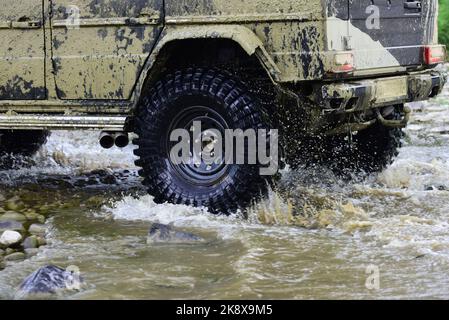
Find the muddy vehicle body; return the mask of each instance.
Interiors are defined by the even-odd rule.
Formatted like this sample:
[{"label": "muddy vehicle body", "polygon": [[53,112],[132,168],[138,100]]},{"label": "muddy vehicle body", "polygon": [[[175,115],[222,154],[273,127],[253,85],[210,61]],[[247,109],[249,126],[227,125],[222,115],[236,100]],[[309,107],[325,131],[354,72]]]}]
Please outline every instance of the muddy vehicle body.
[{"label": "muddy vehicle body", "polygon": [[128,143],[127,134],[134,131],[138,165],[145,184],[157,202],[168,202],[207,207],[216,212],[229,212],[246,206],[257,196],[263,194],[273,177],[262,177],[258,172],[260,164],[235,165],[219,162],[211,166],[200,163],[173,164],[170,158],[170,131],[180,128],[190,129],[194,120],[205,121],[207,129],[278,129],[283,159],[294,167],[318,162],[339,170],[375,172],[389,164],[395,155],[410,112],[404,103],[428,99],[440,93],[446,81],[446,75],[434,68],[446,58],[445,46],[438,46],[437,25],[438,0],[407,1],[401,0],[384,1],[374,5],[370,0],[225,0],[3,0],[0,10],[0,152],[30,155],[43,144],[49,130],[94,129],[103,131],[100,141],[103,147],[124,146]]}]

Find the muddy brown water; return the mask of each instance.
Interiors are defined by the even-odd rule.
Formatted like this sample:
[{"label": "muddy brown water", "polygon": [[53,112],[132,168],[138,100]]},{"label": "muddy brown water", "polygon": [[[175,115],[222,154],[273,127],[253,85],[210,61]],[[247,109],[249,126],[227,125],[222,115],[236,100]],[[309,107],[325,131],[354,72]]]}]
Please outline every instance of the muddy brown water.
[{"label": "muddy brown water", "polygon": [[[278,298],[283,299],[348,299],[449,298],[449,91],[428,103],[413,104],[414,116],[399,156],[392,166],[380,174],[361,181],[343,182],[321,170],[314,172],[286,172],[283,177],[290,187],[288,195],[271,192],[269,198],[256,206],[247,218],[214,216],[198,209],[172,205],[156,205],[141,187],[133,162],[132,149],[103,151],[97,145],[97,133],[54,132],[46,148],[34,159],[35,166],[0,172],[0,193],[6,197],[19,196],[28,207],[48,207],[50,218],[47,222],[49,244],[41,249],[38,255],[25,261],[10,263],[0,274],[0,299],[10,299],[23,278],[40,266],[51,263],[66,267],[70,265],[78,267],[87,284],[83,291],[62,296],[66,299],[171,299],[175,298],[202,299]],[[146,233],[151,222],[173,223],[177,228],[193,232],[207,239],[207,243],[192,245],[164,245],[150,246],[146,244]],[[369,270],[379,270],[379,288],[366,287]],[[300,212],[300,218],[292,218],[292,213]]]}]

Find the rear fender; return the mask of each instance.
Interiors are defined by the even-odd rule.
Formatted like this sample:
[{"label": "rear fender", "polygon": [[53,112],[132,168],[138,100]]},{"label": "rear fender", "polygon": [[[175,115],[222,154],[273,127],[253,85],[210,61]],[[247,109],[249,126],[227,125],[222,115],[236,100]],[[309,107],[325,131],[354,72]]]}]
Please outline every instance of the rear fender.
[{"label": "rear fender", "polygon": [[135,106],[136,106],[146,80],[150,77],[156,63],[161,58],[161,53],[166,46],[176,41],[192,39],[224,39],[231,40],[237,43],[249,56],[256,55],[262,65],[273,82],[279,81],[281,77],[281,72],[265,48],[261,40],[249,29],[243,26],[229,25],[220,26],[214,25],[208,26],[177,26],[165,28],[155,48],[151,54],[145,66],[137,84],[135,92]]}]

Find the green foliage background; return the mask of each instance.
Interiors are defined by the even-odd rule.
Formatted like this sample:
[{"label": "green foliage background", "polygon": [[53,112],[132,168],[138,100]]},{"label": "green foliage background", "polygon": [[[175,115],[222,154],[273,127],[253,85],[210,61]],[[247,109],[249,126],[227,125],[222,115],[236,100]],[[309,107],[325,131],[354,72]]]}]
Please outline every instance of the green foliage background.
[{"label": "green foliage background", "polygon": [[446,44],[449,49],[449,0],[439,0],[440,5],[439,26],[439,35],[440,41],[442,44]]}]

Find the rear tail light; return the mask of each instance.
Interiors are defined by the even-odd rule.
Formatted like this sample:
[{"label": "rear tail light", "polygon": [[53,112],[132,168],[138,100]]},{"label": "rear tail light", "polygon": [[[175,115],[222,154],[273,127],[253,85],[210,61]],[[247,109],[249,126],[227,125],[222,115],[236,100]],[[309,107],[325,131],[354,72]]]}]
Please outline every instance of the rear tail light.
[{"label": "rear tail light", "polygon": [[425,46],[424,49],[424,60],[425,64],[429,65],[433,65],[445,62],[447,56],[446,55],[446,47],[443,45],[435,45],[431,46]]},{"label": "rear tail light", "polygon": [[333,53],[333,58],[331,59],[332,63],[332,66],[330,71],[333,73],[347,73],[351,72],[355,70],[354,61],[354,57],[353,52],[347,51],[343,52],[339,52]]}]

